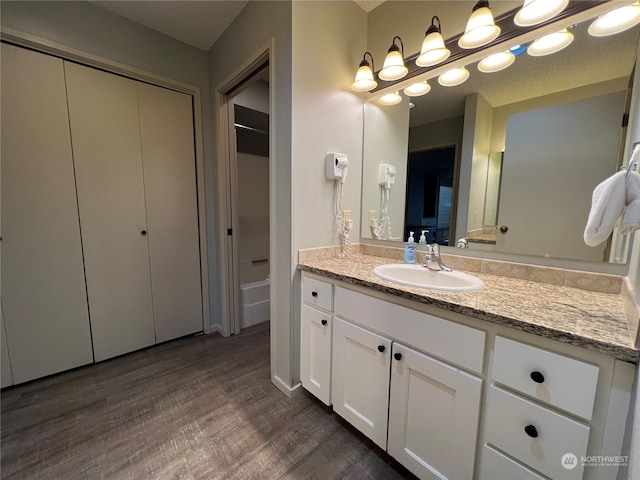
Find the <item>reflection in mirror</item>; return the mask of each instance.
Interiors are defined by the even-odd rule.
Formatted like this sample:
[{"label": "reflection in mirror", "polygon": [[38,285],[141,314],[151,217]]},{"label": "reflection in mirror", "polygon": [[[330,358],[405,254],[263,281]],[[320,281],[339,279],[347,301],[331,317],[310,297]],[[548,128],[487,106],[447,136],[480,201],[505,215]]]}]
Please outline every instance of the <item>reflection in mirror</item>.
[{"label": "reflection in mirror", "polygon": [[[363,183],[362,238],[375,238],[371,228],[380,215],[378,206],[379,188],[376,178],[378,163],[393,163],[397,170],[396,183],[392,188],[389,209],[391,221],[390,240],[406,240],[407,231],[430,230],[429,240],[456,246],[456,239],[475,236],[477,241],[468,241],[469,248],[547,257],[593,261],[626,261],[626,254],[612,256],[610,242],[597,247],[587,247],[582,239],[594,187],[614,173],[622,162],[625,130],[621,125],[624,114],[628,113],[632,72],[637,54],[640,26],[610,37],[595,38],[587,34],[588,22],[572,27],[576,40],[567,48],[550,56],[533,57],[523,53],[509,69],[494,73],[480,73],[475,65],[468,65],[471,78],[461,86],[446,88],[431,80],[432,90],[424,96],[410,98],[416,107],[409,110],[409,99],[405,97],[399,106],[383,107],[371,102],[365,105]],[[439,235],[447,228],[437,222],[440,183],[425,180],[424,167],[415,167],[410,160],[421,153],[452,145],[456,147],[449,232]],[[415,183],[422,185],[423,196],[404,189]]]},{"label": "reflection in mirror", "polygon": [[486,190],[484,210],[484,225],[493,227],[497,225],[497,221],[499,201],[503,156],[503,152],[494,152],[489,154],[488,161],[487,173]]}]

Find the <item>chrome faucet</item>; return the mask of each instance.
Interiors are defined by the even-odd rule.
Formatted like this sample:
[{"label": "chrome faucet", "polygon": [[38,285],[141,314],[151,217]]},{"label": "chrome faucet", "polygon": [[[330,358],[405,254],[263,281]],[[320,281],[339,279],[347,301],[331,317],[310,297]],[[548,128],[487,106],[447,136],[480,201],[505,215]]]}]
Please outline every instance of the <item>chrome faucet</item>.
[{"label": "chrome faucet", "polygon": [[428,268],[429,270],[450,272],[453,270],[444,264],[440,256],[440,252],[439,245],[436,243],[427,246],[427,250],[424,255],[423,267]]}]

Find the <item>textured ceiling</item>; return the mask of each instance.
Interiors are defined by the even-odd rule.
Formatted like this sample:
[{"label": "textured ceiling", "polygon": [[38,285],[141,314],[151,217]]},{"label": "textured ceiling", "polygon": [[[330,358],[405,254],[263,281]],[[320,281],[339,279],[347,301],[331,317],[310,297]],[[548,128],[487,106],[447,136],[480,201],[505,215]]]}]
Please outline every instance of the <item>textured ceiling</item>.
[{"label": "textured ceiling", "polygon": [[[195,0],[108,0],[104,1],[88,0],[93,4],[103,9],[203,50],[208,50],[232,22],[248,2],[248,0],[209,0],[205,1]],[[365,12],[369,12],[384,2],[384,0],[354,0]]]},{"label": "textured ceiling", "polygon": [[383,3],[384,3],[385,0],[354,0],[354,2],[362,8],[367,13],[371,11]]},{"label": "textured ceiling", "polygon": [[148,0],[138,0],[116,1],[90,1],[95,5],[110,12],[157,31],[188,44],[203,50],[208,50],[232,22],[248,2],[247,0],[183,1],[164,0],[160,1]]},{"label": "textured ceiling", "polygon": [[475,64],[467,67],[471,74],[469,80],[457,87],[441,87],[434,78],[428,82],[433,87],[429,93],[421,97],[413,97],[412,102],[417,105],[411,112],[411,125],[413,126],[462,115],[466,96],[478,91],[493,107],[497,107],[537,97],[623,77],[629,77],[634,66],[640,30],[640,26],[613,36],[597,38],[590,36],[586,31],[590,21],[574,27],[575,40],[570,46],[555,54],[542,57],[532,57],[526,54],[520,55],[512,66],[503,71],[489,74],[479,72]]}]

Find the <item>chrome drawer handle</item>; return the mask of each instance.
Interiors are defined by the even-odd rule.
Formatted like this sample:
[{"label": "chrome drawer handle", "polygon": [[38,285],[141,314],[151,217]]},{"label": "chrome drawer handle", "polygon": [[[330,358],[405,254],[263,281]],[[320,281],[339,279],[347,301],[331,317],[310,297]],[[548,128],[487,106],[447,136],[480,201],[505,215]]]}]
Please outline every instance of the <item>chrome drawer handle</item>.
[{"label": "chrome drawer handle", "polygon": [[537,438],[539,434],[535,426],[531,425],[528,425],[524,427],[524,430],[527,435],[532,438]]}]

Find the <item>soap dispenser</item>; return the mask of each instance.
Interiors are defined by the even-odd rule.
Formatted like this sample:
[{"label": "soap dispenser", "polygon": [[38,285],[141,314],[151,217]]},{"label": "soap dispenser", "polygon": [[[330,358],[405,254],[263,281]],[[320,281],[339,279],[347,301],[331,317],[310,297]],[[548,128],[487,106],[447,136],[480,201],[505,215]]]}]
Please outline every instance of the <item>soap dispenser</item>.
[{"label": "soap dispenser", "polygon": [[409,236],[408,241],[405,247],[404,258],[404,262],[408,264],[416,264],[416,246],[414,237],[414,233],[415,232],[411,231]]},{"label": "soap dispenser", "polygon": [[424,235],[430,231],[427,230],[422,230],[421,235],[419,240],[419,244],[427,244],[427,242],[426,235]]}]

